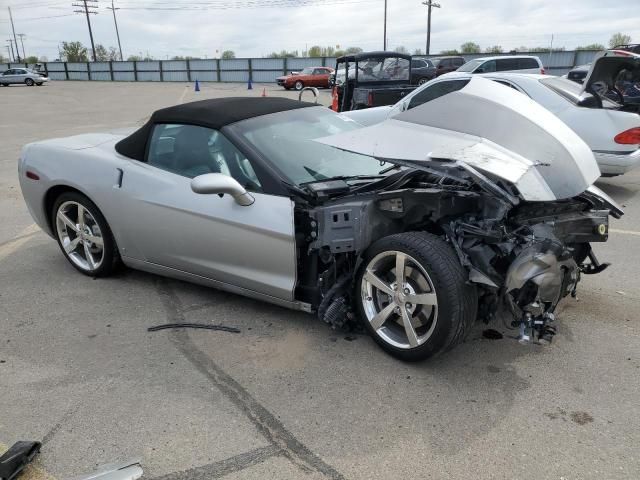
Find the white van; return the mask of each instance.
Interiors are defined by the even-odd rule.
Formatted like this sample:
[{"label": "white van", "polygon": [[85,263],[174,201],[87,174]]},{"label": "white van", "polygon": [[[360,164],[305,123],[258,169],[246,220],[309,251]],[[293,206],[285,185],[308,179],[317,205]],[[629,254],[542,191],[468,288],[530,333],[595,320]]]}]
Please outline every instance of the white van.
[{"label": "white van", "polygon": [[477,58],[469,61],[457,69],[458,72],[475,73],[514,72],[522,73],[545,74],[545,70],[540,60],[537,56],[497,56],[489,57]]}]

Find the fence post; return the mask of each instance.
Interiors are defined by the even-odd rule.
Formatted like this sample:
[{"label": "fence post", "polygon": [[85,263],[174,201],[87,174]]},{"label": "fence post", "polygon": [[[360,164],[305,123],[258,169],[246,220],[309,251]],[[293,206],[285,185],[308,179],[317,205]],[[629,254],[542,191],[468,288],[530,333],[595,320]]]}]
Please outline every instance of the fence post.
[{"label": "fence post", "polygon": [[322,66],[325,67],[326,65],[326,57],[322,57]]},{"label": "fence post", "polygon": [[91,76],[90,63],[88,62],[86,62],[88,76],[88,80],[91,81]]},{"label": "fence post", "polygon": [[158,60],[159,64],[159,69],[160,81],[162,82],[164,81],[163,76],[163,62],[162,60]]},{"label": "fence post", "polygon": [[573,68],[575,67],[577,62],[576,63],[578,52],[579,51],[575,50],[573,52],[573,56],[571,68]]},{"label": "fence post", "polygon": [[252,73],[253,73],[252,68],[252,60],[250,57],[248,60],[248,69],[249,81],[253,82]]},{"label": "fence post", "polygon": [[134,77],[134,81],[138,81],[137,68],[137,62],[135,59],[133,62],[133,69]]},{"label": "fence post", "polygon": [[69,80],[69,75],[67,62],[64,62],[65,80]]},{"label": "fence post", "polygon": [[283,60],[283,75],[286,76],[287,74],[287,67],[288,61],[286,55]]},{"label": "fence post", "polygon": [[187,81],[189,82],[193,81],[191,79],[191,75],[190,60],[188,59],[186,59],[187,78]]},{"label": "fence post", "polygon": [[216,66],[217,78],[217,82],[221,82],[220,62],[220,59],[216,59]]}]

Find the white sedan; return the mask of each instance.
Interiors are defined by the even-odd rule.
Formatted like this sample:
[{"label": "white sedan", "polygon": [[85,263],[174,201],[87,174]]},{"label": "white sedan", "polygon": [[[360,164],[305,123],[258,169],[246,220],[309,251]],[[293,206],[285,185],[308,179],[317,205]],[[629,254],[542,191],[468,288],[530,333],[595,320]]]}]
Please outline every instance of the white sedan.
[{"label": "white sedan", "polygon": [[[578,134],[593,151],[603,176],[621,175],[640,164],[640,116],[637,112],[625,111],[625,106],[606,97],[595,93],[595,88],[606,84],[608,90],[613,91],[615,80],[622,69],[631,70],[637,73],[640,68],[640,56],[629,55],[616,56],[608,52],[593,63],[600,66],[596,71],[598,78],[593,74],[594,66],[590,71],[583,86],[566,79],[547,75],[511,73],[481,74],[481,76],[490,79],[519,91],[537,102],[553,113]],[[372,125],[410,109],[465,87],[475,74],[459,72],[453,72],[441,76],[423,85],[395,105],[342,113],[363,125]],[[491,123],[491,117],[483,120]]]}]

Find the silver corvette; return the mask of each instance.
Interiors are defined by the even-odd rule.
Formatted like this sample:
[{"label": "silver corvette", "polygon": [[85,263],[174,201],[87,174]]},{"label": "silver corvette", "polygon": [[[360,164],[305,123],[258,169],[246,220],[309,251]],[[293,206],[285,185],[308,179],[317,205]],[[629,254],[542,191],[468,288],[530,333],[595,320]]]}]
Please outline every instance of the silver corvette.
[{"label": "silver corvette", "polygon": [[158,110],[142,128],[128,134],[87,134],[25,145],[19,163],[20,186],[31,214],[40,227],[55,239],[69,262],[82,273],[96,277],[109,275],[120,265],[207,285],[315,314],[335,328],[352,328],[359,322],[385,351],[405,360],[420,360],[451,348],[464,339],[474,321],[502,319],[507,327],[520,330],[520,340],[548,342],[554,333],[554,308],[565,295],[575,293],[581,274],[597,273],[606,267],[595,258],[589,243],[607,241],[609,216],[622,216],[619,206],[591,184],[600,175],[592,153],[580,138],[548,111],[508,87],[475,77],[465,89],[440,97],[370,128],[316,105],[279,98],[232,98],[201,101]]}]

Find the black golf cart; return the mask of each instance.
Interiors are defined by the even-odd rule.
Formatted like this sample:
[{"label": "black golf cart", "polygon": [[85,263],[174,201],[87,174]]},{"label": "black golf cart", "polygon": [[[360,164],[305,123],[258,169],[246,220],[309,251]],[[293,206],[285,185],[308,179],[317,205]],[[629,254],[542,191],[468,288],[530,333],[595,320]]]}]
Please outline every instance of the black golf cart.
[{"label": "black golf cart", "polygon": [[339,57],[336,61],[336,66],[333,78],[333,100],[331,108],[335,111],[340,112],[394,104],[417,87],[411,85],[411,56],[399,53],[382,51],[380,52],[367,52]]}]

